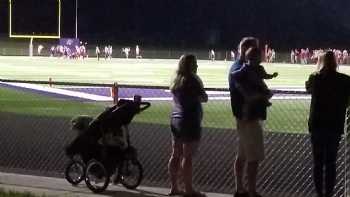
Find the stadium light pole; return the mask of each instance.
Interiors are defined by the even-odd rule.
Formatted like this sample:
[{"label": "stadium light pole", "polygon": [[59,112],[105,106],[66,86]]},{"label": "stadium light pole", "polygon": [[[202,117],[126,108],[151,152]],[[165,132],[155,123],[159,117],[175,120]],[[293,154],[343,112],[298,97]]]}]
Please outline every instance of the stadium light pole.
[{"label": "stadium light pole", "polygon": [[75,14],[75,37],[77,40],[78,36],[78,0],[76,0],[75,3],[76,4],[75,7],[76,7]]}]

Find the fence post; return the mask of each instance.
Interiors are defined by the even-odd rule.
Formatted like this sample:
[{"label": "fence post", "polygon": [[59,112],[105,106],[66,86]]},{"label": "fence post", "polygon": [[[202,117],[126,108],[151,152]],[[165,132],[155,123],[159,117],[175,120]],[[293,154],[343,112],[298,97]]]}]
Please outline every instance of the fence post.
[{"label": "fence post", "polygon": [[119,93],[118,84],[116,81],[111,88],[111,96],[113,99],[113,103],[116,104],[118,103],[118,95]]}]

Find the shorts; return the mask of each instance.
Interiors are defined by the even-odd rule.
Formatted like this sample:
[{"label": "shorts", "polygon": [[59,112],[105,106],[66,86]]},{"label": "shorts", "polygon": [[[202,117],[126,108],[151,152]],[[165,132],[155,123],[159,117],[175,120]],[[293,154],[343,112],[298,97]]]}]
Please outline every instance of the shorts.
[{"label": "shorts", "polygon": [[243,158],[248,162],[258,161],[262,161],[263,160],[265,156],[264,151],[264,143],[263,134],[262,121],[258,120],[238,120],[237,118],[237,122],[238,142],[239,142],[238,149],[238,157]]},{"label": "shorts", "polygon": [[184,124],[182,119],[178,118],[172,118],[171,121],[171,131],[173,135],[173,137],[180,140],[184,142],[192,142],[199,141],[201,137],[201,126],[197,124]]}]

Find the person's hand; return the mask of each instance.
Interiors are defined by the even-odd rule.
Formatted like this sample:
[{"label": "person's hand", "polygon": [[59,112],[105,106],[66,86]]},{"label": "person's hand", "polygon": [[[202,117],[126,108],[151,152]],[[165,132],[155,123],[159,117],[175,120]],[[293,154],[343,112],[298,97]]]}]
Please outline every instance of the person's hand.
[{"label": "person's hand", "polygon": [[204,103],[208,101],[208,95],[204,92],[203,94],[199,96],[199,101]]},{"label": "person's hand", "polygon": [[278,76],[278,72],[274,72],[272,75],[274,78]]}]

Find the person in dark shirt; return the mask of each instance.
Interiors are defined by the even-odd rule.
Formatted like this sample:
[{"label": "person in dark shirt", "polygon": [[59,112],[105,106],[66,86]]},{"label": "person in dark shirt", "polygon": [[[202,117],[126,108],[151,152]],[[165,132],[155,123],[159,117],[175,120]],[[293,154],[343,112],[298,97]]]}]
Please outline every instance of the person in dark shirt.
[{"label": "person in dark shirt", "polygon": [[272,93],[264,81],[264,79],[271,79],[278,76],[277,72],[270,74],[267,73],[262,65],[260,65],[261,59],[261,53],[258,48],[252,47],[247,50],[245,54],[247,61],[244,65],[239,71],[239,76],[235,73],[237,79],[239,83],[235,83],[237,87],[243,95],[244,99],[246,103],[243,108],[244,117],[250,119],[250,113],[253,112],[256,108],[263,107],[267,107],[272,105],[269,101],[273,94]]},{"label": "person in dark shirt", "polygon": [[[171,85],[170,89],[173,96],[173,105],[171,115],[171,129],[173,137],[172,140],[172,152],[168,166],[171,183],[171,189],[169,195],[201,196],[205,196],[204,194],[194,189],[192,185],[192,158],[195,153],[200,141],[201,135],[201,123],[203,115],[201,102],[207,102],[208,98],[201,80],[197,74],[197,63],[195,55],[183,55],[180,59],[175,77]],[[180,191],[179,185],[178,185],[180,170],[182,171],[184,187],[185,191]]]},{"label": "person in dark shirt", "polygon": [[[344,130],[345,117],[350,95],[350,76],[337,72],[337,65],[334,53],[330,50],[324,54],[322,66],[319,71],[312,73],[306,83],[306,89],[311,95],[311,101],[309,119],[308,124],[311,137],[313,156],[313,177],[318,197],[332,197],[334,188],[336,181],[336,162],[339,143]],[[325,166],[325,172],[322,170]]]}]

